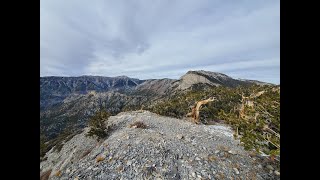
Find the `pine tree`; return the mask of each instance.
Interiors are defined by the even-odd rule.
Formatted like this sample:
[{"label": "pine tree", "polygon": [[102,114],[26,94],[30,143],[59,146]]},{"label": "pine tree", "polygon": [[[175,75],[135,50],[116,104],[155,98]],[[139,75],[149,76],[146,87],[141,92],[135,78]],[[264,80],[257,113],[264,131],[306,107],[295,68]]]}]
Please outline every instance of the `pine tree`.
[{"label": "pine tree", "polygon": [[111,115],[109,112],[100,109],[89,121],[89,125],[90,129],[88,133],[87,132],[87,136],[97,136],[99,142],[100,138],[101,139],[106,137],[107,136],[107,132],[109,129],[110,128],[106,126],[106,122],[110,116]]}]

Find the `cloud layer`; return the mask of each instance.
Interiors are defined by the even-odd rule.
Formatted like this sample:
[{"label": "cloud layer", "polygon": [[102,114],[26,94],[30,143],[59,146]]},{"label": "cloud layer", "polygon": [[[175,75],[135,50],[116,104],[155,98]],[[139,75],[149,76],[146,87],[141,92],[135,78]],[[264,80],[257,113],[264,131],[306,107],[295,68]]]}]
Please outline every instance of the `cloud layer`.
[{"label": "cloud layer", "polygon": [[235,1],[217,0],[182,0],[178,1],[168,0],[134,0],[130,1],[120,0],[70,0],[66,1],[58,0],[41,1],[40,12],[40,76],[70,76],[91,75],[114,76],[126,75],[132,77],[143,79],[154,78],[178,78],[189,70],[206,70],[220,72],[238,78],[254,79],[268,82],[279,83],[280,79],[280,5],[279,0],[239,0]]}]

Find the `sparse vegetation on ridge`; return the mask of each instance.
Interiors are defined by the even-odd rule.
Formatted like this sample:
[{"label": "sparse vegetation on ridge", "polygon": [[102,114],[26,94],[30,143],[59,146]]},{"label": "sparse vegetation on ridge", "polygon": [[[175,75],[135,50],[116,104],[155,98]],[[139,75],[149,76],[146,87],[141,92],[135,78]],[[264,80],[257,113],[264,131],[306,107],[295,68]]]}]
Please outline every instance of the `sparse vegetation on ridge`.
[{"label": "sparse vegetation on ridge", "polygon": [[97,112],[96,113],[89,121],[89,125],[90,129],[88,133],[87,132],[87,136],[96,136],[98,141],[103,138],[104,138],[109,134],[107,134],[110,129],[110,126],[108,126],[107,127],[106,122],[111,115],[111,114],[104,110],[101,110]]},{"label": "sparse vegetation on ridge", "polygon": [[[200,119],[205,125],[210,121],[216,121],[223,120],[232,127],[236,132],[235,136],[239,138],[247,150],[252,150],[252,149],[271,155],[280,155],[280,92],[276,90],[280,87],[270,86],[264,86],[254,85],[252,86],[244,87],[240,86],[236,88],[221,87],[213,87],[206,90],[193,90],[186,92],[179,93],[168,99],[148,108],[151,111],[161,115],[174,117],[178,118],[182,118],[189,112],[192,105],[199,101],[212,97],[217,97],[218,100],[204,106],[200,111]],[[252,98],[243,103],[242,96],[247,97],[252,96],[257,93],[264,91],[260,96]]]}]

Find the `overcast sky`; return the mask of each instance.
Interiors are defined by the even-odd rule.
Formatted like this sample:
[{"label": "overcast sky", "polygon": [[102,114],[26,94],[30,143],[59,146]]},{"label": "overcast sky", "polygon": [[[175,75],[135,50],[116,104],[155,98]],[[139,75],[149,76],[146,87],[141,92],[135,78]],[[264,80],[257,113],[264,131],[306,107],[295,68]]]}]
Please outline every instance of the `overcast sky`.
[{"label": "overcast sky", "polygon": [[140,79],[159,78],[178,78],[190,70],[205,70],[224,73],[232,77],[258,80],[280,84],[280,0],[182,0],[178,1],[170,0],[42,0],[40,7],[40,76],[75,76],[88,75],[117,76],[124,75]]}]

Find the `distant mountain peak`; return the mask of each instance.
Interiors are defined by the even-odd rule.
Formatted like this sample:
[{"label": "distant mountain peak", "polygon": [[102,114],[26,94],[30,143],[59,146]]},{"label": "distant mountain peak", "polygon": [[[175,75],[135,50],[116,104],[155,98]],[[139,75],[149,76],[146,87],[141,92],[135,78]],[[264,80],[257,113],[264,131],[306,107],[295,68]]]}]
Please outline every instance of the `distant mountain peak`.
[{"label": "distant mountain peak", "polygon": [[194,71],[189,71],[185,74],[201,74],[213,76],[226,77],[228,77],[231,78],[225,74],[217,72],[208,71],[202,70],[192,70]]},{"label": "distant mountain peak", "polygon": [[130,77],[123,75],[119,75],[121,76],[117,76],[114,78],[130,78]]},{"label": "distant mountain peak", "polygon": [[202,84],[212,86],[220,86],[235,87],[239,85],[247,84],[250,82],[245,82],[234,79],[222,73],[200,70],[196,70],[192,71],[189,71],[184,75],[180,78],[180,83],[178,88],[181,89],[187,89],[197,84]]}]

